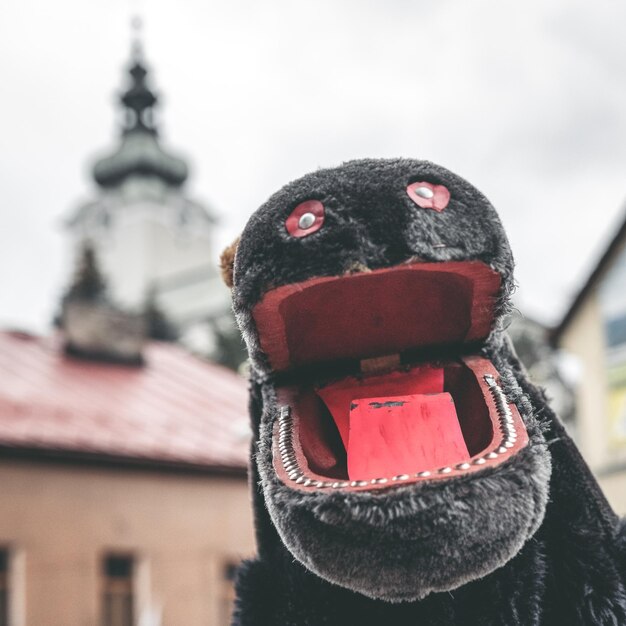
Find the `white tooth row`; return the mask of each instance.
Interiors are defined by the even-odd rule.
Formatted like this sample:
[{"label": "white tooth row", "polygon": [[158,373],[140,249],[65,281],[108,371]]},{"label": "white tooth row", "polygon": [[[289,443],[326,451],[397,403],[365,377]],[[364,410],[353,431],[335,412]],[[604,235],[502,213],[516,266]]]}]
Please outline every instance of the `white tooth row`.
[{"label": "white tooth row", "polygon": [[431,471],[426,470],[411,474],[401,474],[388,478],[376,478],[368,480],[336,481],[322,481],[306,475],[299,467],[294,450],[292,436],[292,421],[291,410],[289,406],[281,406],[279,416],[278,446],[282,464],[290,480],[297,484],[309,487],[339,489],[350,487],[360,487],[407,481],[413,478],[424,478],[438,474],[442,475],[449,474],[455,471],[465,471],[473,465],[483,465],[509,452],[517,440],[517,434],[514,426],[513,415],[503,392],[493,376],[485,374],[484,379],[488,386],[495,404],[499,419],[502,438],[497,449],[477,458],[458,464],[453,467],[444,467]]},{"label": "white tooth row", "polygon": [[499,418],[502,437],[501,445],[496,452],[503,453],[509,448],[513,447],[517,440],[517,434],[515,429],[513,415],[505,395],[493,376],[485,374],[484,379],[488,386],[493,398]]}]

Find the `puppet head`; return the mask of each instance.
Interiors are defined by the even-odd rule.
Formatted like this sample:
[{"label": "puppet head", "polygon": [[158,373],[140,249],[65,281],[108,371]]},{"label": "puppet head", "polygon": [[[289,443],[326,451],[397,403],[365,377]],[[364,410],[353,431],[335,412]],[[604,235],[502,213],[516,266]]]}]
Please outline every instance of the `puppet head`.
[{"label": "puppet head", "polygon": [[485,575],[508,562],[537,530],[546,509],[551,460],[532,405],[519,387],[502,323],[513,287],[513,258],[497,212],[480,192],[450,171],[428,162],[400,159],[351,161],[338,168],[316,171],[283,187],[251,216],[236,247],[224,259],[225,275],[231,276],[234,310],[249,351],[252,375],[262,392],[262,406],[253,416],[256,438],[254,459],[265,507],[286,548],[303,565],[321,578],[370,597],[395,602],[419,599],[434,591],[447,591]]}]

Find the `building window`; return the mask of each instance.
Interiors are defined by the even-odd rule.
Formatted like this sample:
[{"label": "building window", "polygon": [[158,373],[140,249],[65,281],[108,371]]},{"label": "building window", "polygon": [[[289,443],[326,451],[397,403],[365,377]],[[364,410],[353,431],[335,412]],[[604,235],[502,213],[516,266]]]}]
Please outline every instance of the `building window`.
[{"label": "building window", "polygon": [[7,549],[0,549],[0,626],[8,626],[9,622],[9,553]]},{"label": "building window", "polygon": [[103,561],[103,626],[133,626],[134,605],[133,590],[133,582],[134,560],[132,556],[114,554],[116,555],[106,555]]},{"label": "building window", "polygon": [[237,568],[240,563],[233,561],[228,561],[223,564],[221,571],[221,576],[220,587],[221,591],[220,596],[220,619],[219,624],[222,626],[229,626],[232,621],[232,615],[234,607],[235,597],[235,589],[234,584]]}]

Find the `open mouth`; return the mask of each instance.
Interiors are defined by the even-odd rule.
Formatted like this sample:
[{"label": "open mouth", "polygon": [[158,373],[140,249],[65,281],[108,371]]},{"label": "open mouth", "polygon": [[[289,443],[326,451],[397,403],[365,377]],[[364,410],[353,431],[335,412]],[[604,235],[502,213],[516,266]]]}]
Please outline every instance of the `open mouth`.
[{"label": "open mouth", "polygon": [[279,381],[276,389],[279,412],[273,431],[274,468],[281,481],[297,490],[336,489],[350,490],[379,489],[420,481],[447,480],[504,462],[528,444],[528,436],[516,406],[507,402],[494,364],[477,353],[491,330],[500,283],[500,276],[481,261],[470,262],[416,263],[343,276],[316,278],[270,290],[253,310],[261,345]]}]

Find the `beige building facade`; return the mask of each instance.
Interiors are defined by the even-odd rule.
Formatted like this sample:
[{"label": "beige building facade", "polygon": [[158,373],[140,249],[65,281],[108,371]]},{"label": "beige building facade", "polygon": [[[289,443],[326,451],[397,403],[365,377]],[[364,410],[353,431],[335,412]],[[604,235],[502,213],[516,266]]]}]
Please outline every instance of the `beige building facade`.
[{"label": "beige building facade", "polygon": [[250,436],[247,412],[247,382],[229,369],[198,359],[173,343],[146,342],[140,364],[118,363],[69,355],[57,336],[43,337],[4,331],[0,337],[0,626],[228,626],[233,602],[233,572],[239,561],[254,554],[254,534],[246,469]]},{"label": "beige building facade", "polygon": [[598,478],[609,500],[618,513],[626,516],[626,344],[624,332],[626,328],[626,222],[609,246],[576,298],[554,335],[555,344],[567,355],[574,358],[577,367],[576,416],[575,437],[583,455]]},{"label": "beige building facade", "polygon": [[[113,467],[4,459],[0,463],[0,500],[3,504],[0,519],[0,545],[8,554],[6,583],[10,626],[63,626],[126,625],[124,603],[131,603],[132,625],[151,626],[207,625],[224,626],[230,623],[233,566],[254,551],[249,492],[245,478]],[[106,570],[111,558],[131,565],[125,576],[112,575]]]}]

